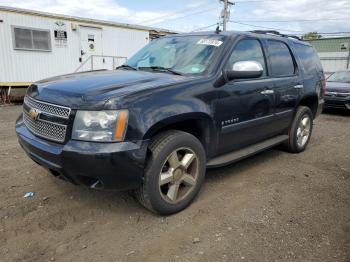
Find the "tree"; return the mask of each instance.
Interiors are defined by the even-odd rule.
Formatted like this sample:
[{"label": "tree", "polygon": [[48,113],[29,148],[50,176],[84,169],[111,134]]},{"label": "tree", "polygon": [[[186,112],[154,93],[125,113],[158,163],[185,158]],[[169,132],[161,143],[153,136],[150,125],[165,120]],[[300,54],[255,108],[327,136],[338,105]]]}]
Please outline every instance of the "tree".
[{"label": "tree", "polygon": [[303,40],[313,40],[322,38],[322,35],[321,35],[316,32],[311,32],[304,34],[302,37]]}]

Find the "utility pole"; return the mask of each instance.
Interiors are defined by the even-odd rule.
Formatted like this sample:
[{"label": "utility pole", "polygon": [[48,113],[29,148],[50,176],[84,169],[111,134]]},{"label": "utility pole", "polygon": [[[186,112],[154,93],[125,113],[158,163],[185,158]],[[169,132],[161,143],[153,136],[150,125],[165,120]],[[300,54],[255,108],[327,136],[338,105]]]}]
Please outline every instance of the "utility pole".
[{"label": "utility pole", "polygon": [[226,31],[227,27],[227,23],[229,19],[230,14],[229,11],[229,7],[230,5],[234,5],[234,3],[227,0],[221,0],[219,1],[224,3],[224,8],[222,12],[221,16],[223,19],[223,31]]}]

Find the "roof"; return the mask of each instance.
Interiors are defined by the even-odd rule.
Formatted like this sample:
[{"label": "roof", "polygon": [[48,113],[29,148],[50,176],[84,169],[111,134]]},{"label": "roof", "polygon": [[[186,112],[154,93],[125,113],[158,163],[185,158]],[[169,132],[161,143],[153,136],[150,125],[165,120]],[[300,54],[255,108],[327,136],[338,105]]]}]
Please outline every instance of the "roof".
[{"label": "roof", "polygon": [[[338,37],[336,38],[324,38],[312,40],[311,40],[306,41],[313,45],[318,52],[349,52],[350,44],[350,37]],[[347,47],[343,45],[344,43],[347,43]]]},{"label": "roof", "polygon": [[63,19],[78,22],[90,23],[94,24],[110,26],[117,27],[133,29],[139,30],[150,31],[154,31],[172,34],[177,33],[177,32],[166,29],[158,28],[151,27],[138,25],[125,23],[121,23],[104,20],[100,20],[81,17],[73,16],[58,14],[44,12],[26,9],[12,7],[4,6],[0,6],[0,11],[10,12],[31,15],[45,17],[50,18]]},{"label": "roof", "polygon": [[211,36],[216,35],[221,36],[219,35],[228,36],[244,36],[260,38],[282,40],[280,39],[291,41],[296,43],[303,44],[309,46],[311,46],[311,44],[302,40],[295,39],[293,36],[288,37],[287,35],[280,35],[268,33],[260,33],[245,31],[221,31],[217,34],[214,29],[213,31],[204,31],[185,33],[177,34],[176,36],[188,35],[201,36]]}]

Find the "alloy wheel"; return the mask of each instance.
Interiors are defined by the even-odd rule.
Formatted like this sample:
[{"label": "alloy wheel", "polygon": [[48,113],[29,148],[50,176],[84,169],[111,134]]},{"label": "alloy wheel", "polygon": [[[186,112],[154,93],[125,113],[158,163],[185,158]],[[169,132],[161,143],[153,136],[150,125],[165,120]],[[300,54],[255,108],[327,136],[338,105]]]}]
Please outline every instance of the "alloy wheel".
[{"label": "alloy wheel", "polygon": [[174,204],[179,202],[188,196],[192,191],[197,183],[198,176],[199,170],[199,163],[198,158],[194,151],[189,148],[180,148],[175,150],[168,156],[166,160],[163,164],[161,171],[159,175],[159,188],[162,198],[166,201],[170,203]]},{"label": "alloy wheel", "polygon": [[299,125],[297,131],[297,143],[300,148],[304,147],[308,140],[310,135],[311,125],[311,121],[309,116],[305,114],[299,123]]}]

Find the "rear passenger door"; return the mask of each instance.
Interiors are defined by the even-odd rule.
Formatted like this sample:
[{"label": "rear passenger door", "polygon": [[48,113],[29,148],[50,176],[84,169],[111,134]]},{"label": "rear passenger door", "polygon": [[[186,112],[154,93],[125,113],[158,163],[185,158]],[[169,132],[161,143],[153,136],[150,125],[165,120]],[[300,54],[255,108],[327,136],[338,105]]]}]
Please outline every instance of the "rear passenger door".
[{"label": "rear passenger door", "polygon": [[300,98],[303,91],[303,86],[299,75],[296,61],[290,48],[286,42],[273,39],[265,41],[267,47],[268,59],[268,63],[270,75],[273,82],[273,88],[275,100],[274,110],[275,118],[274,123],[276,134],[287,128],[291,122],[294,114],[294,110]]}]

